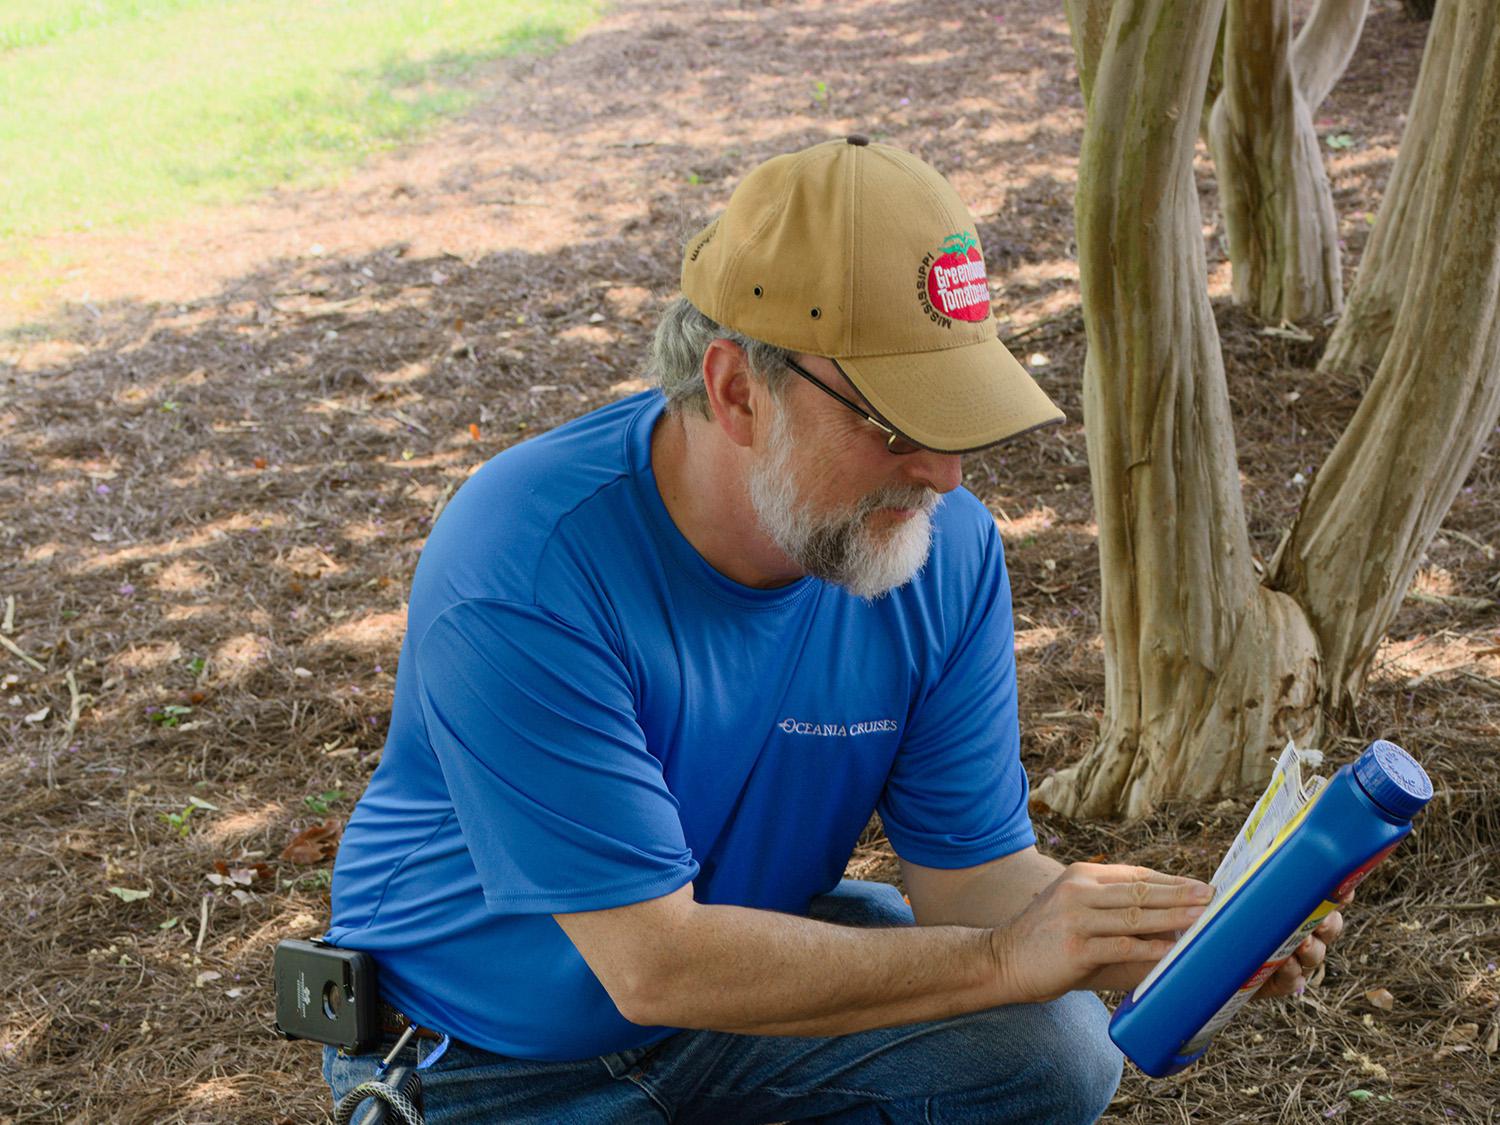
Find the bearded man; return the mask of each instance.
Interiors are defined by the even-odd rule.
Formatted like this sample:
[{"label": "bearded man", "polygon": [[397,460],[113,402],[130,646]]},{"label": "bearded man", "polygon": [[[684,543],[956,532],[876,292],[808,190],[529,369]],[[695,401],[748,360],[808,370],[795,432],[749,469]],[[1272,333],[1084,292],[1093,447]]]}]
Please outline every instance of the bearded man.
[{"label": "bearded man", "polygon": [[[912,155],[855,136],[773,159],[749,173],[718,220],[687,245],[680,299],[665,312],[653,348],[658,390],[630,397],[501,453],[466,483],[438,520],[416,570],[387,749],[341,841],[329,941],[375,955],[390,1035],[419,1026],[406,1051],[422,1063],[429,1122],[1062,1122],[1095,1120],[1114,1094],[1122,1066],[1094,989],[1135,985],[1208,901],[1206,885],[1136,867],[1057,863],[1036,851],[1019,751],[1011,601],[996,522],[961,484],[963,455],[1063,418],[997,339],[974,221],[948,182]],[[855,843],[876,809],[899,859],[911,907],[893,887],[841,879]],[[336,1096],[371,1075],[379,1056],[347,1057],[327,1049],[324,1072]],[[1287,992],[1323,954],[1319,939],[1268,988]]]}]

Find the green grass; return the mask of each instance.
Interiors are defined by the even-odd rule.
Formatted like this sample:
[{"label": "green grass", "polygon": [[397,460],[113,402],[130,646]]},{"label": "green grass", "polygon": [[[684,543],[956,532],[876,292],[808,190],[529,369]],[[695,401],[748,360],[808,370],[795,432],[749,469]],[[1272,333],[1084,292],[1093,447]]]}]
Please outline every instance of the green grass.
[{"label": "green grass", "polygon": [[0,0],[0,240],[27,257],[24,242],[54,232],[134,223],[182,211],[193,204],[230,201],[275,184],[315,182],[471,103],[471,72],[490,59],[565,42],[598,12],[602,0]]}]

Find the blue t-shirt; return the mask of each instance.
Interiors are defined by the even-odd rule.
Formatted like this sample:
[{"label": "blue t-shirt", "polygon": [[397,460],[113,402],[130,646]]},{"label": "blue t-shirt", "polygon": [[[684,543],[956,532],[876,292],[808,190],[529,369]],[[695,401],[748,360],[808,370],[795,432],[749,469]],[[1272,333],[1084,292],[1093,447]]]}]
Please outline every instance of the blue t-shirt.
[{"label": "blue t-shirt", "polygon": [[746,588],[715,571],[677,530],[660,497],[650,461],[651,434],[665,401],[652,391],[603,408],[498,455],[461,487],[436,524],[416,568],[386,750],[343,836],[334,872],[332,942],[375,954],[384,996],[414,1020],[496,1053],[541,1060],[573,1060],[650,1044],[676,1030],[626,1022],[552,915],[630,905],[693,884],[696,901],[798,913],[836,885],[875,807],[897,852],[918,865],[960,869],[1010,854],[1034,843],[1018,746],[1011,605],[1000,540],[992,517],[967,490],[951,492],[935,514],[932,556],[915,580],[873,604],[811,577],[774,589]]}]

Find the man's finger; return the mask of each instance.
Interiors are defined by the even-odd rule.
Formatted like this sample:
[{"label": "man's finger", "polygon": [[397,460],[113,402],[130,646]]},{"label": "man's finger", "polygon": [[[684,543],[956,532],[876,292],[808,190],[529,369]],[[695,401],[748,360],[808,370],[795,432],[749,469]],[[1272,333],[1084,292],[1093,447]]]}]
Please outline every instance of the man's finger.
[{"label": "man's finger", "polygon": [[1177,903],[1207,903],[1215,893],[1211,885],[1190,877],[1170,875],[1145,867],[1124,865],[1097,866],[1091,873],[1097,885],[1111,892],[1099,904],[1111,906],[1158,906]]},{"label": "man's finger", "polygon": [[1326,945],[1330,944],[1339,937],[1344,926],[1344,921],[1340,912],[1335,911],[1326,916],[1313,931],[1313,935],[1323,941]]},{"label": "man's finger", "polygon": [[1170,875],[1145,867],[1129,865],[1096,865],[1095,872],[1097,881],[1103,884],[1126,884],[1138,882],[1167,886],[1188,885],[1207,887],[1208,885],[1190,877]]},{"label": "man's finger", "polygon": [[1284,962],[1256,992],[1256,998],[1270,998],[1291,995],[1305,987],[1305,979],[1297,959],[1293,957]]},{"label": "man's finger", "polygon": [[1173,934],[1190,927],[1203,908],[1178,906],[1164,909],[1144,909],[1134,906],[1123,909],[1089,911],[1081,917],[1083,931],[1095,935],[1139,935],[1145,937]]},{"label": "man's finger", "polygon": [[1171,949],[1174,942],[1164,939],[1152,939],[1115,935],[1090,937],[1085,946],[1085,954],[1094,964],[1102,966],[1135,962],[1157,962]]},{"label": "man's finger", "polygon": [[1309,936],[1298,948],[1293,959],[1309,972],[1314,969],[1323,961],[1326,954],[1326,944],[1315,936]]},{"label": "man's finger", "polygon": [[1202,906],[1211,900],[1213,888],[1193,880],[1172,884],[1138,881],[1108,884],[1098,888],[1097,895],[1090,900],[1092,905],[1103,908],[1122,909],[1133,907],[1145,909],[1159,909],[1175,907]]}]

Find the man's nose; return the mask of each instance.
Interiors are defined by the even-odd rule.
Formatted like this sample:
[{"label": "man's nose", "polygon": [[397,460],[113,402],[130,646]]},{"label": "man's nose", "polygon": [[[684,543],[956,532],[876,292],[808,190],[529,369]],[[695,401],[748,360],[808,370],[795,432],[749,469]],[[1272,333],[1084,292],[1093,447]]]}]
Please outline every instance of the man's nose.
[{"label": "man's nose", "polygon": [[962,455],[941,453],[923,449],[900,458],[907,475],[912,482],[930,488],[941,494],[950,492],[962,482]]}]

